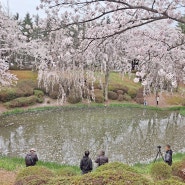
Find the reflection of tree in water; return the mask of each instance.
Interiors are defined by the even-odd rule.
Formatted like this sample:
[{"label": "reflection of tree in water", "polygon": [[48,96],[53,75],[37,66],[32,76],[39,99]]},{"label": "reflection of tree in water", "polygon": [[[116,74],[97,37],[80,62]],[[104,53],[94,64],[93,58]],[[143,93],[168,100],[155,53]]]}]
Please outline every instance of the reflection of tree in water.
[{"label": "reflection of tree in water", "polygon": [[26,150],[30,147],[37,147],[40,159],[73,164],[78,164],[81,157],[82,157],[84,150],[89,149],[94,160],[99,149],[105,149],[106,153],[112,161],[121,161],[129,163],[153,159],[156,154],[156,147],[160,144],[165,145],[167,142],[174,146],[173,148],[177,151],[183,148],[185,136],[182,131],[185,125],[184,118],[181,118],[178,113],[162,112],[158,112],[149,110],[110,108],[104,109],[91,109],[87,110],[83,109],[70,111],[51,111],[34,114],[27,114],[27,117],[22,118],[18,116],[14,122],[21,120],[21,126],[6,127],[4,128],[0,137],[0,144],[4,148],[0,147],[0,152],[7,150],[10,152],[15,150],[15,154],[21,154],[26,146]]}]

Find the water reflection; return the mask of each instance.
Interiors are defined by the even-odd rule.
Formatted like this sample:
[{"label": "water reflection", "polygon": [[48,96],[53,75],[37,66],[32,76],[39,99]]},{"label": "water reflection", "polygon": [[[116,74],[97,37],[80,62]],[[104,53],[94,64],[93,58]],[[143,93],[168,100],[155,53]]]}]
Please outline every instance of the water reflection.
[{"label": "water reflection", "polygon": [[37,113],[27,113],[27,114],[5,117],[1,118],[1,122],[6,126],[0,128],[0,153],[11,156],[24,156],[28,149],[32,147],[37,148],[40,159],[44,160],[70,164],[78,164],[84,150],[89,149],[91,152],[91,157],[95,159],[98,149],[104,149],[109,157],[111,161],[121,161],[126,163],[145,162],[154,158],[156,154],[157,150],[156,146],[168,143],[173,146],[173,150],[177,152],[184,149],[185,143],[184,127],[185,129],[185,118],[180,116],[177,112],[159,112],[148,110],[117,108],[98,108],[94,109],[83,109],[46,111]]}]

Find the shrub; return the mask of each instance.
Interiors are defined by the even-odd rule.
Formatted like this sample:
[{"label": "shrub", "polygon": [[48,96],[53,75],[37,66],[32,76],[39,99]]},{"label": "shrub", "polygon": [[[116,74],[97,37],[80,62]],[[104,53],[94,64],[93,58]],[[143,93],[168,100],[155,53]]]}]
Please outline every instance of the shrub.
[{"label": "shrub", "polygon": [[117,94],[119,95],[123,95],[124,93],[124,91],[122,90],[117,90]]},{"label": "shrub", "polygon": [[0,92],[0,101],[5,102],[12,100],[16,98],[17,98],[17,96],[16,89],[14,88],[3,88]]},{"label": "shrub", "polygon": [[107,171],[88,173],[90,174],[84,175],[82,176],[80,180],[80,185],[84,185],[89,184],[89,182],[94,185],[104,185],[108,184],[115,185],[150,185],[151,183],[150,181],[146,179],[141,175],[129,171],[109,170],[105,170]]},{"label": "shrub", "polygon": [[33,89],[37,87],[36,82],[35,82],[31,80],[20,80],[22,81],[18,81],[17,86],[7,88],[3,88],[0,92],[0,101],[5,102],[7,102],[20,97],[25,97],[33,95]]},{"label": "shrub", "polygon": [[126,94],[124,94],[123,97],[123,99],[127,101],[131,101],[132,99],[130,95]]},{"label": "shrub", "polygon": [[175,176],[180,177],[184,182],[185,180],[185,172],[184,174],[185,168],[185,160],[182,160],[182,161],[174,163],[172,166],[172,174]]},{"label": "shrub", "polygon": [[67,99],[68,102],[73,104],[78,103],[82,101],[82,98],[79,90],[77,89],[72,89],[69,94],[69,95]]},{"label": "shrub", "polygon": [[[16,185],[43,185],[48,184],[46,183],[50,180],[49,179],[46,175],[45,177],[41,176],[40,175],[40,174],[36,175],[32,175],[20,178],[19,180],[15,180],[17,181],[13,184]],[[40,173],[42,173],[41,171]]]},{"label": "shrub", "polygon": [[57,172],[57,175],[61,176],[65,176],[69,177],[78,175],[79,174],[74,168],[70,167],[66,167],[66,168],[59,169]]},{"label": "shrub", "polygon": [[34,90],[34,94],[35,96],[40,98],[44,96],[44,92],[41,90]]},{"label": "shrub", "polygon": [[108,98],[112,100],[117,100],[118,98],[118,97],[117,93],[113,92],[114,91],[109,91],[108,94]]},{"label": "shrub", "polygon": [[39,99],[35,96],[31,96],[29,97],[23,97],[17,98],[9,102],[6,102],[4,105],[8,108],[22,107],[31,105],[35,104],[38,100]]},{"label": "shrub", "polygon": [[129,89],[128,92],[128,96],[129,94],[131,98],[134,99],[135,98],[137,94],[137,90],[135,89]]},{"label": "shrub", "polygon": [[163,162],[156,162],[158,163],[154,163],[151,168],[151,176],[152,176],[154,180],[165,180],[170,178],[172,174],[172,168],[167,164]]},{"label": "shrub", "polygon": [[95,102],[98,103],[103,103],[104,101],[103,91],[98,89],[95,89],[94,92],[95,98]]},{"label": "shrub", "polygon": [[122,90],[124,95],[124,93],[128,93],[128,87],[125,86],[121,84],[109,84],[109,89],[108,87],[109,91],[113,91],[117,93],[118,90]]},{"label": "shrub", "polygon": [[126,171],[124,170],[128,171],[137,173],[136,172],[136,170],[129,166],[129,165],[118,162],[111,162],[113,163],[108,163],[97,168],[96,171],[96,172],[100,172],[108,170],[115,170],[122,171],[120,170]]},{"label": "shrub", "polygon": [[59,94],[59,86],[60,85],[56,84],[55,85],[54,84],[52,88],[51,86],[48,93],[50,98],[51,97],[53,99],[57,99]]},{"label": "shrub", "polygon": [[118,100],[119,101],[123,101],[124,99],[124,95],[120,94],[119,93]]},{"label": "shrub", "polygon": [[26,177],[34,176],[38,176],[39,174],[39,177],[53,177],[54,175],[54,173],[50,170],[44,167],[38,166],[30,166],[32,167],[27,167],[19,171],[17,177],[16,176],[16,181],[18,181],[25,178]]}]

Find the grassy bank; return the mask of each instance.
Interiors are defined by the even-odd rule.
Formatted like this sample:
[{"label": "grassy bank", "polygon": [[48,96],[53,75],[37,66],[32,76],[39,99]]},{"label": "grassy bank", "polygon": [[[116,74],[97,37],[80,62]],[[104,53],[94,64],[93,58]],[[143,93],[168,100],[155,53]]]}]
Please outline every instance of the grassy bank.
[{"label": "grassy bank", "polygon": [[[9,171],[16,171],[21,169],[25,167],[25,163],[24,158],[13,157],[1,156],[0,157],[0,169],[3,169]],[[77,173],[80,173],[80,170],[78,166],[72,166],[61,164],[63,165],[53,162],[49,162],[39,161],[37,164],[37,166],[43,166],[47,168],[55,171],[55,170],[68,168],[69,167],[73,168]],[[153,163],[152,161],[151,163],[147,164],[138,163],[132,166],[132,168],[136,170],[138,172],[142,174],[148,174],[150,173],[150,169]],[[185,154],[183,153],[178,153],[173,155],[173,162],[178,162],[185,158]],[[157,160],[160,161],[162,160]]]},{"label": "grassy bank", "polygon": [[[25,163],[24,158],[12,157],[0,156],[0,169],[3,169],[9,171],[17,171],[21,169],[25,168]],[[48,162],[40,161],[37,163],[37,166],[42,166],[54,171],[56,171],[60,169],[68,168],[68,167],[72,168],[78,173],[80,173],[80,171],[79,167],[75,166],[63,165],[56,163],[52,162]]]},{"label": "grassy bank", "polygon": [[[181,163],[181,168],[185,163],[185,154],[178,153],[173,156],[174,166],[170,167],[163,162],[158,161],[154,164],[155,163],[145,164],[136,164],[133,166],[129,166],[125,164],[116,162],[110,163],[97,168],[93,172],[86,175],[81,175],[79,167],[75,166],[61,165],[56,163],[46,162],[39,161],[36,167],[26,168],[24,163],[24,159],[20,158],[11,158],[3,156],[0,156],[0,169],[3,169],[7,171],[16,171],[16,180],[15,185],[25,184],[38,185],[36,184],[58,185],[56,184],[65,185],[85,185],[89,184],[96,185],[103,185],[108,184],[115,185],[119,185],[123,184],[128,185],[130,184],[135,185],[183,185],[183,178],[176,173]],[[162,166],[162,171],[160,170]]]},{"label": "grassy bank", "polygon": [[152,110],[161,111],[179,111],[181,115],[185,116],[185,107],[180,106],[168,107],[162,108],[154,106],[146,106],[138,104],[132,103],[121,103],[117,102],[115,103],[113,102],[108,105],[103,104],[105,103],[100,103],[82,104],[84,103],[73,104],[62,106],[46,106],[34,108],[29,108],[25,109],[21,108],[16,108],[2,113],[3,116],[7,116],[9,115],[25,113],[30,112],[35,112],[49,110],[61,109],[69,110],[79,108],[94,108],[98,107],[102,108],[111,107],[130,108],[135,108]]}]

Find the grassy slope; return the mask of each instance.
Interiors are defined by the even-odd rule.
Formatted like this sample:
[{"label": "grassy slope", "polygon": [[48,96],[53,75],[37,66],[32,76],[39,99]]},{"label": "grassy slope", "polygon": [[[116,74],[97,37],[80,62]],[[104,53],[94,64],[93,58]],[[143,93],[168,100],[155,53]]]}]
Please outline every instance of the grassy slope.
[{"label": "grassy slope", "polygon": [[[22,169],[26,168],[25,167],[24,159],[22,158],[11,158],[3,156],[0,156],[0,169],[2,169],[8,172],[9,171],[16,172],[16,173]],[[70,167],[76,171],[76,174],[80,174],[80,170],[79,167],[75,166],[61,165],[56,163],[39,161],[37,164],[37,166],[42,166],[47,168],[53,171],[53,172],[57,172],[57,171],[62,169],[64,170]],[[153,179],[151,177],[150,170],[153,163],[152,162],[149,164],[136,164],[133,166],[132,167],[133,170],[137,171],[137,174],[138,173],[149,179]],[[173,161],[175,162],[180,161],[185,158],[185,154],[179,153],[174,155],[173,156]]]}]

